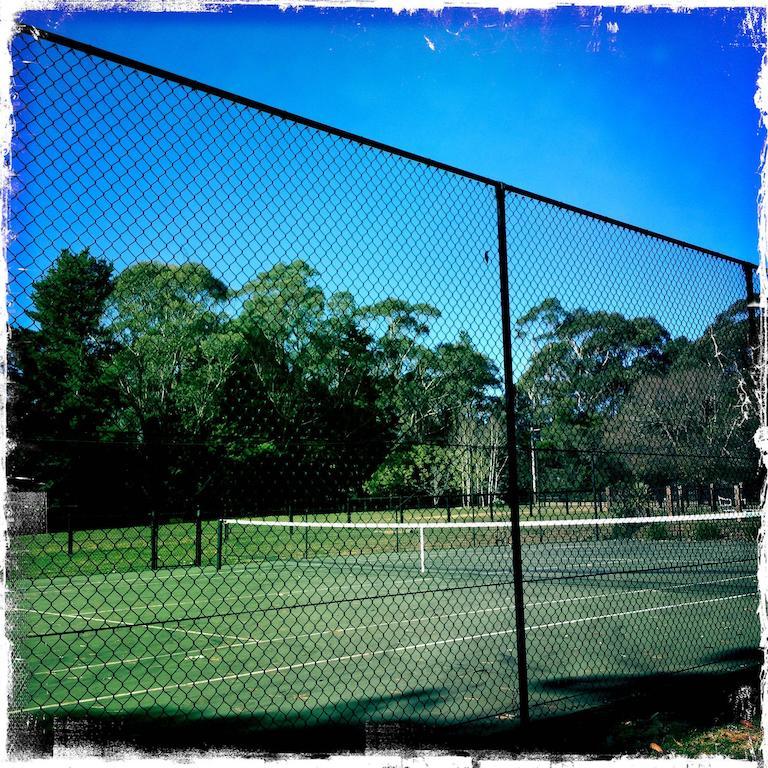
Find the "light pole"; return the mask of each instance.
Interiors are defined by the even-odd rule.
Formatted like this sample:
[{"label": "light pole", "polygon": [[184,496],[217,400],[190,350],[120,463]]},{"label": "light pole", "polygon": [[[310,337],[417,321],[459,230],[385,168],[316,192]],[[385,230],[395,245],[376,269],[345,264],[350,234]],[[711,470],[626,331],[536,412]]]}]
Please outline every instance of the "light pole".
[{"label": "light pole", "polygon": [[538,511],[537,463],[534,436],[536,433],[540,433],[540,428],[531,428],[530,435],[530,451],[531,465],[532,487],[532,506],[535,505]]}]

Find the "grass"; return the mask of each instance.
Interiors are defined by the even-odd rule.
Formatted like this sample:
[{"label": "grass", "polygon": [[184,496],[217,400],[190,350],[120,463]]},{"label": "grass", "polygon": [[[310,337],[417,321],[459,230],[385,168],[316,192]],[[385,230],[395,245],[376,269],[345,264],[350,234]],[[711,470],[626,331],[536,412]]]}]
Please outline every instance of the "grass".
[{"label": "grass", "polygon": [[[142,571],[152,566],[151,526],[140,525],[131,527],[78,530],[73,532],[72,555],[68,555],[68,536],[66,532],[18,536],[11,543],[16,576],[32,579]],[[297,529],[289,533],[286,529],[225,526],[223,564],[245,563],[260,560],[296,560],[314,557],[366,557],[378,554],[394,554],[404,557],[418,557],[418,530]],[[742,529],[727,530],[716,522],[698,522],[690,529],[663,522],[663,516],[658,523],[639,525],[629,522],[605,527],[597,531],[589,525],[568,530],[523,528],[522,535],[523,544],[569,541],[589,541],[595,537],[619,539],[642,539],[650,542],[680,539],[705,542],[734,537],[752,539],[756,537],[758,521],[754,520]],[[165,522],[158,527],[157,562],[159,568],[189,567],[195,565],[196,527],[195,522]],[[449,533],[431,529],[428,544],[431,550],[471,547],[478,548],[508,545],[511,537],[496,529],[453,530]],[[352,522],[393,523],[445,523],[449,516],[443,508],[413,508],[402,510],[385,510],[351,514]],[[496,505],[492,512],[490,508],[452,508],[450,522],[502,522],[509,518],[509,508]],[[201,523],[201,566],[216,566],[218,551],[218,521],[206,520]],[[532,517],[527,506],[521,508],[521,519],[530,521],[564,519],[564,504],[547,503],[534,510]],[[317,515],[293,515],[293,521],[330,522],[349,522],[347,512]],[[569,504],[569,519],[590,519],[595,514],[591,503]],[[289,521],[288,516],[270,516],[270,520]]]},{"label": "grass", "polygon": [[693,724],[677,715],[668,715],[664,713],[656,713],[649,718],[628,720],[616,725],[613,732],[614,746],[623,751],[654,757],[675,756],[693,758],[717,756],[756,761],[760,756],[763,731],[750,721],[746,720],[709,725]]}]

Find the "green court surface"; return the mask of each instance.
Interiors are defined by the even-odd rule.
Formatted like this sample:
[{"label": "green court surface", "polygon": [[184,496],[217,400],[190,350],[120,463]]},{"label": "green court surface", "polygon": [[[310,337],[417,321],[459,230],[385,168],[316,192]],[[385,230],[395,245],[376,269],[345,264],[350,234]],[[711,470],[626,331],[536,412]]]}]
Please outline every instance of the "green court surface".
[{"label": "green court surface", "polygon": [[[111,715],[144,714],[175,718],[224,718],[247,715],[266,727],[332,721],[414,720],[438,724],[518,714],[516,633],[510,551],[507,546],[467,546],[431,550],[423,574],[412,549],[301,558],[268,558],[246,563],[226,561],[219,570],[211,566],[21,579],[13,587],[15,652],[23,661],[23,674],[17,675],[11,711]],[[696,668],[727,669],[745,648],[758,647],[756,548],[754,540],[639,540],[634,538],[540,543],[529,539],[523,544],[526,642],[531,707],[589,706],[601,702],[609,691],[649,676]]]}]

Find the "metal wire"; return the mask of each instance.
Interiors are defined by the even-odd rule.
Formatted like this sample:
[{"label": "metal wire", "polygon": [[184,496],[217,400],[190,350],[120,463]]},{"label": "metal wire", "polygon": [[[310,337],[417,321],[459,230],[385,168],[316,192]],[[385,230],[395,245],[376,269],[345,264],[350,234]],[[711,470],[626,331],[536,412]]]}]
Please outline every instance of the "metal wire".
[{"label": "metal wire", "polygon": [[10,274],[9,432],[12,438],[9,580],[15,667],[10,709],[13,739],[22,740],[30,717],[143,723],[182,724],[260,733],[406,722],[436,729],[472,722],[502,724],[612,702],[650,681],[693,668],[722,672],[746,665],[758,642],[756,572],[758,464],[751,438],[757,423],[752,360],[756,337],[754,265],[357,136],[47,32],[20,28],[14,40],[14,115]]}]

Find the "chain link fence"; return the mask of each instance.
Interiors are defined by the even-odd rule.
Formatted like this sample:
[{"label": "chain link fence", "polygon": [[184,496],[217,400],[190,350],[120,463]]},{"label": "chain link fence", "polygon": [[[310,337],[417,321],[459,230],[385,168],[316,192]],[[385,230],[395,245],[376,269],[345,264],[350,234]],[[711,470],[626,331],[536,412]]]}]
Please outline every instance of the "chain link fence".
[{"label": "chain link fence", "polygon": [[18,736],[34,720],[55,718],[240,728],[259,733],[398,723],[439,729],[469,723],[502,724],[610,703],[684,670],[722,671],[755,664],[758,641],[756,566],[758,463],[753,447],[754,266],[351,135],[48,33],[22,27],[14,39],[14,120],[10,260],[10,473],[42,483],[48,498],[47,531],[11,537],[9,553],[10,629],[14,650],[11,722]]}]

